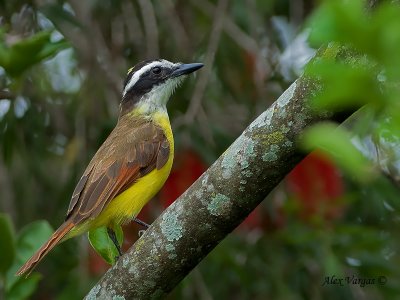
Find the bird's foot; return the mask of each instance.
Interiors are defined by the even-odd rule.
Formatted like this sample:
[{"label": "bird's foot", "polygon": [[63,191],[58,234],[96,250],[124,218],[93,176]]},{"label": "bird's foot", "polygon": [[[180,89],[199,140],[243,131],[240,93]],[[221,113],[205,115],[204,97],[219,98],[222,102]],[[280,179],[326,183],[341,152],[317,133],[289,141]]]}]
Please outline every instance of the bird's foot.
[{"label": "bird's foot", "polygon": [[138,224],[139,224],[146,228],[146,229],[150,227],[151,226],[146,223],[135,217],[133,220],[135,222]]},{"label": "bird's foot", "polygon": [[109,228],[107,228],[107,231],[109,236],[116,248],[118,252],[118,254],[115,258],[115,260],[116,262],[121,255],[122,257],[122,251],[119,244],[115,233],[113,229]]}]

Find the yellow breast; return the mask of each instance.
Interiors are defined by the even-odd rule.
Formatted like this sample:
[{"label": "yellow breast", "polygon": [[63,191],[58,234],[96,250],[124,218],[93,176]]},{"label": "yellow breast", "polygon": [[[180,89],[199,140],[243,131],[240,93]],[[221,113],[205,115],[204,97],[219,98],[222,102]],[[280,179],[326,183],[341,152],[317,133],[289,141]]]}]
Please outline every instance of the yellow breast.
[{"label": "yellow breast", "polygon": [[132,184],[129,188],[112,200],[100,215],[90,225],[91,228],[108,225],[109,224],[120,224],[137,216],[145,204],[154,197],[164,184],[170,173],[173,162],[174,152],[174,143],[172,131],[167,113],[155,113],[153,117],[154,122],[163,129],[169,143],[170,150],[169,157],[166,164],[160,169],[155,169]]}]

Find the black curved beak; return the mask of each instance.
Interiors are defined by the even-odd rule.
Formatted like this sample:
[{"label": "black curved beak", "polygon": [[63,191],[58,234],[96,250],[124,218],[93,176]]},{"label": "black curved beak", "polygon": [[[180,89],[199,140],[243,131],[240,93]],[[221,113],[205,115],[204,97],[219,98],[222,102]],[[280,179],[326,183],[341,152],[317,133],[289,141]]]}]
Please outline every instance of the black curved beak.
[{"label": "black curved beak", "polygon": [[177,67],[171,74],[171,78],[178,77],[180,76],[189,74],[203,67],[205,65],[201,63],[191,63],[189,64],[182,64]]}]

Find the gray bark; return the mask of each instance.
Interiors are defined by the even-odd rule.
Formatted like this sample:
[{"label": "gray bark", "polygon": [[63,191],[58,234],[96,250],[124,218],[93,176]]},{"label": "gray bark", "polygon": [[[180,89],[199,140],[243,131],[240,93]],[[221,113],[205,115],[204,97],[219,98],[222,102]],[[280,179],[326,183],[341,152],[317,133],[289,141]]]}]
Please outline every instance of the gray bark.
[{"label": "gray bark", "polygon": [[[287,89],[278,100],[255,120],[250,125],[212,166],[172,205],[159,217],[145,233],[129,250],[103,277],[91,290],[85,299],[158,299],[166,295],[223,239],[261,202],[306,154],[299,152],[296,146],[298,138],[307,127],[323,120],[336,120],[343,117],[333,113],[312,111],[306,100],[318,89],[323,88],[314,80],[303,75]],[[344,59],[352,54],[342,48],[333,45],[318,52],[317,57],[326,56]]]}]

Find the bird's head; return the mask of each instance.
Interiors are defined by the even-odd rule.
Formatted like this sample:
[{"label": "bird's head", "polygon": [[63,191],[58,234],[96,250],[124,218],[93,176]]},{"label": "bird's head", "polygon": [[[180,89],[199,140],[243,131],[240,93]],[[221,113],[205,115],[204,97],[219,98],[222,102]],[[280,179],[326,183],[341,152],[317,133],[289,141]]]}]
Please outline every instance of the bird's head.
[{"label": "bird's head", "polygon": [[121,113],[137,110],[144,114],[148,113],[150,114],[156,111],[166,111],[166,105],[171,95],[187,75],[201,68],[204,65],[200,63],[192,63],[188,64],[178,63],[173,63],[163,59],[149,60],[141,62],[129,69],[124,85],[123,94],[121,104]]}]

